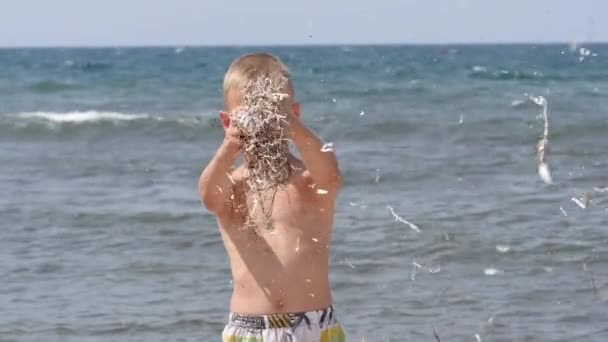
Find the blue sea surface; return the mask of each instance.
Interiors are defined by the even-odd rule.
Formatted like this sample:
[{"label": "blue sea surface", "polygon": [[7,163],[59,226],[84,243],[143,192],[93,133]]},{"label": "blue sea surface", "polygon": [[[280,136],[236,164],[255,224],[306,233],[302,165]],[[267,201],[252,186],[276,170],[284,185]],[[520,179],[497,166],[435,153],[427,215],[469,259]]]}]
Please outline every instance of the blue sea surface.
[{"label": "blue sea surface", "polygon": [[[333,142],[346,182],[338,202],[331,256],[331,280],[338,314],[351,341],[435,341],[434,329],[442,341],[522,341],[608,341],[608,119],[608,45],[459,45],[451,46],[362,46],[219,48],[0,49],[0,341],[218,341],[227,317],[231,286],[229,266],[214,217],[202,208],[197,193],[198,176],[223,138],[217,115],[222,108],[222,77],[231,60],[244,53],[263,50],[277,54],[291,69],[305,122],[326,141]],[[548,159],[555,183],[545,185],[537,174],[536,145],[544,130],[540,109],[527,96],[547,98],[550,129]],[[587,192],[593,196],[585,209],[577,204]]]}]

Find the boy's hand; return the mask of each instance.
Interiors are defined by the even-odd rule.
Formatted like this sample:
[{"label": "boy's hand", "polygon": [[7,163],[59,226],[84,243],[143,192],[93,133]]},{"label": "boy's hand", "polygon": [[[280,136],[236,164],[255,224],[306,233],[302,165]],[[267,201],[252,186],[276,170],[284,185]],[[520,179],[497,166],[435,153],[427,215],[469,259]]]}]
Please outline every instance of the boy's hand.
[{"label": "boy's hand", "polygon": [[231,122],[230,121],[230,125],[225,130],[225,139],[226,141],[230,146],[231,147],[240,149],[242,147],[243,143],[243,135],[241,131]]},{"label": "boy's hand", "polygon": [[233,124],[228,116],[225,112],[221,112],[220,116],[225,132],[225,138],[212,159],[203,171],[199,180],[199,194],[204,205],[212,212],[217,213],[230,208],[229,204],[232,191],[233,183],[230,175],[236,159],[241,150],[241,147],[243,143],[242,134],[238,128]]},{"label": "boy's hand", "polygon": [[292,139],[294,134],[294,130],[296,130],[298,126],[302,124],[300,118],[296,115],[292,113],[288,113],[286,116],[286,121],[287,135],[289,139]]},{"label": "boy's hand", "polygon": [[243,142],[243,136],[242,132],[238,129],[234,123],[230,118],[229,114],[225,112],[220,112],[220,119],[224,128],[225,134],[224,142],[228,144],[228,146],[232,148],[236,148],[241,149]]}]

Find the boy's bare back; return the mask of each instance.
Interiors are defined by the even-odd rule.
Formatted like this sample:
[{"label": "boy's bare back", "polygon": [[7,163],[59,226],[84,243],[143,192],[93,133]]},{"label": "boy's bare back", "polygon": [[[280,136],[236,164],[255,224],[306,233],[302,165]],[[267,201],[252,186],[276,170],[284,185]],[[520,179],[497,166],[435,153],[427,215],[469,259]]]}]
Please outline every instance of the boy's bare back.
[{"label": "boy's bare back", "polygon": [[235,182],[233,202],[227,210],[218,214],[218,220],[223,238],[231,263],[234,290],[231,302],[231,311],[246,314],[263,314],[301,312],[316,310],[328,307],[332,304],[328,275],[329,244],[334,211],[332,200],[318,193],[313,181],[300,161],[295,161],[291,164],[297,168],[291,175],[287,184],[276,192],[271,217],[271,229],[265,229],[265,215],[258,209],[252,215],[261,228],[257,231],[242,228],[253,207],[252,193],[248,193],[245,182],[247,176],[245,169],[241,167],[235,171],[233,178]]}]

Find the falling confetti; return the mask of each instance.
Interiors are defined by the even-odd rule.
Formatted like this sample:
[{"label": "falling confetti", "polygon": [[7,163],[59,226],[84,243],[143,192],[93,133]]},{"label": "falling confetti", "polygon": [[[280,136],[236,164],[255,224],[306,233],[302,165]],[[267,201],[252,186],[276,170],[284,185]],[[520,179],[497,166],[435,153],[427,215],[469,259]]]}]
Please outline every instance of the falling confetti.
[{"label": "falling confetti", "polygon": [[510,246],[502,245],[498,245],[497,244],[496,249],[499,253],[506,253],[510,251]]},{"label": "falling confetti", "polygon": [[539,175],[544,182],[548,184],[551,184],[552,182],[552,178],[548,165],[545,163],[540,163],[538,169]]},{"label": "falling confetti", "polygon": [[587,209],[591,203],[592,197],[592,193],[588,192],[586,193],[585,193],[581,199],[574,197],[571,198],[571,201],[578,205],[581,209]]},{"label": "falling confetti", "polygon": [[582,62],[588,57],[591,55],[591,51],[588,49],[584,48],[580,48],[579,50],[580,58],[579,56],[579,61]]},{"label": "falling confetti", "polygon": [[536,97],[532,96],[527,96],[531,101],[542,108],[542,112],[544,120],[544,127],[543,138],[539,141],[537,145],[538,167],[538,173],[540,177],[546,184],[550,184],[553,182],[550,170],[546,160],[547,160],[546,155],[548,147],[549,139],[548,141],[549,133],[548,108],[548,102],[544,97],[540,96]]},{"label": "falling confetti", "polygon": [[348,259],[344,259],[344,263],[351,268],[354,269],[356,268],[354,264]]},{"label": "falling confetti", "polygon": [[333,146],[333,142],[329,142],[329,143],[324,144],[321,149],[321,152],[334,152]]},{"label": "falling confetti", "polygon": [[395,221],[403,223],[409,226],[410,228],[418,233],[422,232],[421,231],[418,226],[412,223],[398,215],[391,206],[388,206],[388,208]]},{"label": "falling confetti", "polygon": [[484,274],[490,276],[499,275],[497,274],[502,274],[502,271],[499,270],[494,268],[488,268],[484,270]]},{"label": "falling confetti", "polygon": [[423,268],[421,267],[423,266],[419,264],[414,260],[412,263],[413,267],[412,272],[410,274],[410,278],[413,282],[414,281],[417,273],[417,269]]},{"label": "falling confetti", "polygon": [[[289,146],[286,134],[287,114],[284,110],[285,100],[289,97],[288,90],[288,79],[282,75],[261,75],[247,83],[241,93],[243,99],[242,105],[228,115],[241,135],[242,147],[242,153],[248,172],[247,187],[254,195],[254,203],[260,204],[265,220],[264,224],[268,229],[272,229],[272,222],[271,217],[274,197],[279,186],[285,185],[290,175]],[[251,228],[260,233],[258,225],[250,212],[246,217],[245,228]],[[270,205],[266,208],[266,197],[270,193]]]},{"label": "falling confetti", "polygon": [[435,338],[435,339],[437,342],[441,342],[440,338],[436,329],[434,325],[433,326],[433,334]]},{"label": "falling confetti", "polygon": [[432,274],[436,274],[440,272],[441,270],[441,266],[439,265],[432,267],[428,269],[428,272]]}]

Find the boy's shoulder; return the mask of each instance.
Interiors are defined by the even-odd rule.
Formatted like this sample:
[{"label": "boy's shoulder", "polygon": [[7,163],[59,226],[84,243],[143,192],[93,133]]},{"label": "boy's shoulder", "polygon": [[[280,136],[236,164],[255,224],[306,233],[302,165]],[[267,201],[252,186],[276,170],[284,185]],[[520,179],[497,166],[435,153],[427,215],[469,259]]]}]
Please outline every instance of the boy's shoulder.
[{"label": "boy's shoulder", "polygon": [[[289,181],[290,184],[299,187],[301,186],[306,188],[310,188],[313,183],[310,173],[307,169],[303,162],[295,158],[290,160],[291,166],[291,173]],[[245,165],[240,165],[233,170],[230,174],[230,178],[233,186],[235,190],[245,190],[248,177],[248,171]]]}]

